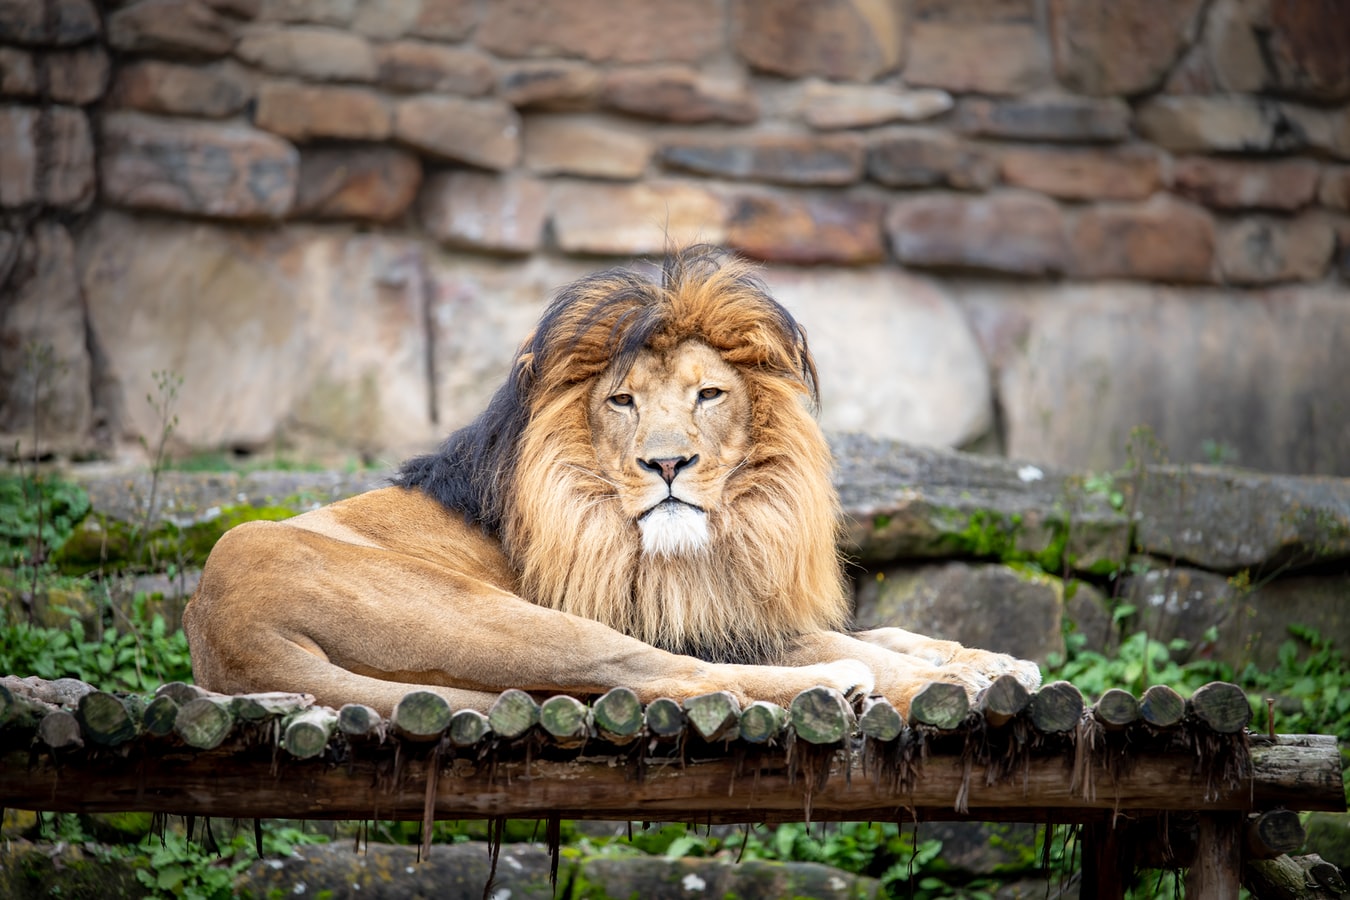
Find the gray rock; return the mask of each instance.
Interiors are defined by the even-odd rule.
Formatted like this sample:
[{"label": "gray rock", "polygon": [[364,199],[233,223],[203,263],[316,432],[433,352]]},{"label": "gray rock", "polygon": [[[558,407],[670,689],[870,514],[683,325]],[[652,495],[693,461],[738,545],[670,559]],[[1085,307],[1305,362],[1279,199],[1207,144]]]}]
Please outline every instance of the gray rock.
[{"label": "gray rock", "polygon": [[644,900],[685,900],[696,897],[739,897],[748,900],[768,900],[785,897],[814,898],[873,898],[882,896],[878,881],[813,863],[785,863],[754,860],[735,864],[719,859],[637,857],[625,859],[589,859],[582,863],[573,891],[579,896],[640,897]]}]

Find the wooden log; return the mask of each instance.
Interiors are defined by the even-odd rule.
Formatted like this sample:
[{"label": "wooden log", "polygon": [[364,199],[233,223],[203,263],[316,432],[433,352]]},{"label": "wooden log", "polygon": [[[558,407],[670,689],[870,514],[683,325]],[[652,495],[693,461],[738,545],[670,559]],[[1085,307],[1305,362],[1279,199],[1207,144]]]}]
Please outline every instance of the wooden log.
[{"label": "wooden log", "polygon": [[998,677],[979,696],[976,706],[977,710],[982,713],[987,723],[994,728],[1002,727],[1025,710],[1030,704],[1032,695],[1025,686],[1012,675],[1006,674]]},{"label": "wooden log", "polygon": [[905,728],[904,719],[888,700],[874,697],[866,700],[858,724],[861,733],[872,739],[887,742],[896,740]]},{"label": "wooden log", "polygon": [[1057,681],[1044,686],[1033,696],[1029,708],[1029,716],[1034,728],[1045,734],[1053,734],[1066,732],[1075,728],[1081,719],[1085,705],[1081,692],[1073,685],[1066,681]]},{"label": "wooden log", "polygon": [[206,696],[210,693],[195,685],[179,681],[161,684],[155,691],[155,696],[169,696],[178,703],[180,707],[195,699]]},{"label": "wooden log", "polygon": [[[1250,859],[1245,862],[1243,872],[1243,882],[1253,896],[1261,900],[1333,900],[1346,893],[1345,883],[1336,867],[1313,855],[1323,865],[1336,873],[1329,877],[1330,884],[1323,882],[1312,870],[1314,864],[1306,863],[1307,857],[1294,858],[1284,855],[1269,859]],[[1332,886],[1339,883],[1339,888]]]},{"label": "wooden log", "polygon": [[688,698],[683,703],[686,718],[697,734],[707,741],[715,741],[724,739],[733,735],[740,718],[740,705],[733,694],[723,691],[719,691]]},{"label": "wooden log", "polygon": [[1230,734],[1242,731],[1251,720],[1252,712],[1246,694],[1236,685],[1223,682],[1211,682],[1196,690],[1189,702],[1188,707],[1195,716],[1212,730],[1219,733]]},{"label": "wooden log", "polygon": [[14,694],[7,688],[4,684],[0,683],[0,728],[4,725],[18,712],[18,708]]},{"label": "wooden log", "polygon": [[683,733],[686,726],[685,713],[678,702],[669,698],[658,698],[647,705],[644,717],[646,726],[649,733],[659,738],[672,739]]},{"label": "wooden log", "polygon": [[383,728],[384,720],[375,709],[360,703],[347,703],[338,710],[337,729],[348,737],[361,738],[373,738],[379,736]]},{"label": "wooden log", "polygon": [[1155,728],[1164,729],[1175,727],[1182,721],[1185,711],[1185,701],[1175,690],[1165,685],[1152,685],[1145,691],[1140,700],[1140,717],[1142,721]]},{"label": "wooden log", "polygon": [[1111,688],[1102,694],[1092,708],[1092,716],[1108,730],[1120,730],[1140,720],[1140,706],[1138,701],[1130,692],[1117,688]]},{"label": "wooden log", "polygon": [[1244,838],[1244,847],[1247,859],[1272,859],[1285,854],[1292,854],[1301,848],[1306,838],[1306,833],[1298,813],[1287,809],[1275,809],[1249,815],[1245,825]]},{"label": "wooden log", "polygon": [[283,746],[294,758],[305,759],[321,756],[337,727],[337,716],[332,710],[321,707],[310,707],[294,714],[287,721],[283,735]]},{"label": "wooden log", "polygon": [[417,742],[424,742],[438,739],[449,725],[452,714],[449,702],[439,695],[429,691],[418,690],[407,693],[395,707],[391,721],[394,731],[405,739]]},{"label": "wooden log", "polygon": [[231,709],[237,721],[257,722],[277,717],[287,717],[312,706],[315,701],[313,696],[308,694],[277,692],[265,692],[232,696]]},{"label": "wooden log", "polygon": [[57,710],[58,706],[38,699],[25,693],[21,680],[8,676],[16,683],[13,689],[0,682],[0,728],[36,728],[44,716]]},{"label": "wooden log", "polygon": [[757,744],[765,744],[780,736],[788,720],[788,711],[782,707],[766,701],[753,701],[742,711],[739,724],[740,738],[748,743]]},{"label": "wooden log", "polygon": [[38,724],[37,733],[38,740],[52,750],[64,750],[82,747],[84,743],[79,723],[73,714],[65,710],[57,709],[44,716]]},{"label": "wooden log", "polygon": [[176,719],[180,707],[177,701],[168,694],[156,695],[146,707],[142,715],[142,727],[147,733],[160,737],[165,737],[173,733]]},{"label": "wooden log", "polygon": [[1127,855],[1123,852],[1121,831],[1110,820],[1085,824],[1081,833],[1083,860],[1082,876],[1083,894],[1096,900],[1121,900],[1125,894],[1125,886],[1130,881],[1129,861]]},{"label": "wooden log", "polygon": [[124,701],[112,694],[101,691],[94,691],[81,697],[77,708],[76,717],[80,724],[84,735],[90,742],[103,746],[117,746],[134,738],[139,733],[139,716],[134,718]]},{"label": "wooden log", "polygon": [[488,717],[491,730],[500,737],[510,740],[518,739],[539,723],[540,706],[527,692],[516,689],[510,689],[501,693],[489,709]]},{"label": "wooden log", "polygon": [[234,719],[229,698],[202,696],[181,705],[175,718],[174,731],[187,745],[201,749],[212,749],[220,745],[234,728]]},{"label": "wooden log", "polygon": [[1197,817],[1197,840],[1195,860],[1187,872],[1184,883],[1186,896],[1214,900],[1238,900],[1242,867],[1241,856],[1242,819],[1233,813],[1204,812]]},{"label": "wooden log", "polygon": [[564,748],[573,748],[583,745],[589,736],[590,726],[589,712],[585,704],[570,695],[556,695],[546,699],[540,707],[539,722],[542,728],[554,738],[555,743]]},{"label": "wooden log", "polygon": [[459,747],[467,747],[475,745],[484,739],[491,731],[487,715],[474,710],[464,709],[458,711],[452,716],[449,726],[449,736],[452,743]]},{"label": "wooden log", "polygon": [[801,692],[792,701],[789,708],[789,719],[798,739],[814,744],[831,744],[841,741],[854,730],[856,719],[852,708],[842,694],[831,688],[817,686]]},{"label": "wooden log", "polygon": [[640,735],[643,723],[643,708],[637,696],[632,690],[625,687],[616,687],[607,692],[594,703],[592,713],[593,722],[600,737],[609,742],[618,745],[625,745],[632,742]]},{"label": "wooden log", "polygon": [[969,701],[965,689],[959,685],[941,682],[929,682],[912,698],[909,714],[909,723],[915,725],[925,725],[946,730],[955,729],[964,721],[969,712]]},{"label": "wooden log", "polygon": [[1281,807],[1302,811],[1321,811],[1320,807],[1304,805],[1307,801],[1292,798],[1308,796],[1331,796],[1336,792],[1341,793],[1341,803],[1333,811],[1345,811],[1342,767],[1337,739],[1329,735],[1278,735],[1274,737],[1253,734],[1249,738],[1253,767],[1262,775],[1253,779],[1252,804],[1253,809],[1270,809]]},{"label": "wooden log", "polygon": [[1350,893],[1350,885],[1347,884],[1339,867],[1323,859],[1317,854],[1310,854],[1305,856],[1295,857],[1295,860],[1321,888],[1339,895]]}]

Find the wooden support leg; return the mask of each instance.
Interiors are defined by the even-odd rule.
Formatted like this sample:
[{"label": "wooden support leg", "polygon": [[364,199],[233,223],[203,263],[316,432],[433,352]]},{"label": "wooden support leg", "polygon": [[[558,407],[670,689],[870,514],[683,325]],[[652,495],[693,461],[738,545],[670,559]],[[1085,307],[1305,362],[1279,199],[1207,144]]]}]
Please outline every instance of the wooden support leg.
[{"label": "wooden support leg", "polygon": [[1187,874],[1185,882],[1185,894],[1188,900],[1238,900],[1241,872],[1241,849],[1243,818],[1239,813],[1205,813],[1198,817],[1197,847],[1195,860]]},{"label": "wooden support leg", "polygon": [[1082,867],[1083,880],[1082,897],[1098,900],[1123,900],[1125,887],[1132,861],[1126,858],[1122,852],[1121,831],[1108,821],[1085,824],[1081,832],[1083,860]]}]

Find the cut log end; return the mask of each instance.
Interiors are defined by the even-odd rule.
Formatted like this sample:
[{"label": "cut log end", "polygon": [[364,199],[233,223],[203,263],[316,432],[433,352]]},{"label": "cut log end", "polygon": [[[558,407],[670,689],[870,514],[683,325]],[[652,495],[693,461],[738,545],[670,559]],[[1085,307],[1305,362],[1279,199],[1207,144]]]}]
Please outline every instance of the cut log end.
[{"label": "cut log end", "polygon": [[491,731],[490,724],[486,715],[475,710],[465,709],[455,713],[449,724],[449,734],[451,742],[455,745],[461,747],[473,746],[483,740]]},{"label": "cut log end", "polygon": [[568,695],[555,695],[544,701],[540,708],[539,719],[541,727],[551,735],[559,745],[565,748],[579,746],[584,743],[589,735],[590,718],[588,709],[582,702]]},{"label": "cut log end", "polygon": [[678,702],[669,698],[658,698],[648,704],[645,714],[646,727],[652,735],[662,738],[674,738],[683,732],[686,722],[684,711]]},{"label": "cut log end", "polygon": [[978,710],[982,712],[988,724],[994,727],[1001,727],[1026,710],[1030,703],[1032,695],[1028,689],[1010,673],[998,677],[981,693],[977,705]]},{"label": "cut log end", "polygon": [[893,741],[904,731],[904,720],[891,703],[883,698],[869,698],[865,704],[863,712],[859,719],[859,730],[869,738],[885,742]]},{"label": "cut log end", "polygon": [[739,727],[741,739],[753,744],[765,744],[779,736],[787,722],[788,713],[783,707],[764,701],[754,701],[741,712]]},{"label": "cut log end", "polygon": [[831,688],[817,686],[802,692],[793,699],[789,709],[790,721],[798,738],[812,744],[831,744],[843,740],[853,729],[855,722],[853,710],[842,694]]},{"label": "cut log end", "polygon": [[1082,716],[1085,706],[1082,694],[1074,685],[1065,681],[1057,681],[1044,686],[1033,696],[1029,709],[1031,721],[1040,732],[1048,734],[1055,734],[1069,731],[1076,727]]},{"label": "cut log end", "polygon": [[1297,812],[1286,809],[1276,809],[1250,815],[1246,823],[1244,840],[1247,856],[1251,859],[1272,859],[1281,855],[1293,853],[1302,848],[1307,835]]},{"label": "cut log end", "polygon": [[187,745],[201,749],[212,749],[221,744],[233,729],[234,720],[229,701],[214,697],[202,696],[181,705],[175,720],[174,731]]},{"label": "cut log end", "polygon": [[928,726],[946,730],[955,729],[964,721],[970,710],[969,700],[965,688],[956,684],[941,682],[929,682],[911,700],[909,719],[911,724]]},{"label": "cut log end", "polygon": [[612,743],[628,743],[640,733],[643,722],[643,708],[637,696],[630,688],[616,687],[605,694],[595,702],[592,712],[594,723],[600,735]]},{"label": "cut log end", "polygon": [[1156,728],[1163,729],[1175,727],[1182,721],[1185,711],[1185,701],[1175,690],[1165,685],[1153,685],[1146,690],[1140,701],[1140,716],[1143,721]]},{"label": "cut log end", "polygon": [[697,734],[707,741],[714,741],[726,738],[737,726],[740,716],[740,706],[734,695],[724,691],[718,691],[685,699],[684,706],[685,715]]},{"label": "cut log end", "polygon": [[81,696],[77,709],[76,717],[81,725],[85,736],[93,743],[104,746],[116,746],[134,738],[139,732],[139,719],[132,716],[126,704],[119,698],[110,693],[95,691]]},{"label": "cut log end", "polygon": [[1196,690],[1190,700],[1189,708],[1197,718],[1216,733],[1231,734],[1242,731],[1250,721],[1252,716],[1250,705],[1244,692],[1236,685],[1224,682],[1211,682]]},{"label": "cut log end", "polygon": [[539,723],[540,706],[527,692],[516,689],[509,689],[501,694],[489,709],[488,717],[491,730],[502,738],[513,740],[522,736]]},{"label": "cut log end", "polygon": [[283,746],[294,758],[307,759],[322,755],[337,726],[337,715],[327,708],[316,708],[303,711],[293,716],[288,722],[283,734]]},{"label": "cut log end", "polygon": [[1118,729],[1126,727],[1140,718],[1140,703],[1130,692],[1117,688],[1112,688],[1103,693],[1094,705],[1092,711],[1093,717],[1108,729]]},{"label": "cut log end", "polygon": [[338,712],[337,726],[339,731],[351,737],[368,737],[377,734],[383,723],[383,719],[376,710],[363,704],[350,703],[343,706]]},{"label": "cut log end", "polygon": [[438,738],[449,725],[452,713],[448,700],[430,691],[413,691],[404,696],[396,706],[391,720],[394,728],[404,738],[415,741],[426,741]]}]

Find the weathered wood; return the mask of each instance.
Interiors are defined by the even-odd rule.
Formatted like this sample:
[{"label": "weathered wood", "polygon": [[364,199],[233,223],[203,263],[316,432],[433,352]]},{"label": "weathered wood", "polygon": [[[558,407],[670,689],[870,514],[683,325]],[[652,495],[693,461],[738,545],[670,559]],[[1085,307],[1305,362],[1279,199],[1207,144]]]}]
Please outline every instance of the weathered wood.
[{"label": "weathered wood", "polygon": [[1272,859],[1285,854],[1294,853],[1302,847],[1307,835],[1297,812],[1286,809],[1277,809],[1251,814],[1247,819],[1244,832],[1244,847],[1247,859]]},{"label": "weathered wood", "polygon": [[1306,856],[1295,857],[1295,861],[1300,865],[1319,886],[1338,895],[1350,894],[1350,888],[1343,876],[1342,870],[1337,866],[1324,860],[1317,854],[1310,854]]},{"label": "weathered wood", "polygon": [[909,723],[917,725],[925,725],[948,730],[957,728],[965,719],[969,712],[969,701],[965,689],[959,685],[941,682],[929,682],[912,698],[909,714]]},{"label": "weathered wood", "polygon": [[378,737],[383,727],[384,721],[376,710],[363,704],[350,703],[342,706],[338,713],[337,727],[340,732],[350,737],[365,738]]},{"label": "weathered wood", "polygon": [[719,691],[688,698],[684,702],[684,711],[689,723],[704,740],[711,741],[722,740],[733,734],[740,718],[740,706],[733,694],[723,691]]},{"label": "weathered wood", "polygon": [[1043,686],[1032,698],[1029,708],[1029,717],[1036,729],[1047,734],[1063,733],[1074,729],[1082,717],[1085,705],[1081,692],[1073,685],[1066,681],[1057,681]]},{"label": "weathered wood", "polygon": [[452,717],[449,726],[449,736],[451,741],[455,746],[464,747],[473,746],[485,738],[491,731],[488,719],[486,715],[475,710],[465,709],[457,711]]},{"label": "weathered wood", "polygon": [[510,740],[520,738],[539,722],[540,705],[526,692],[516,689],[509,689],[501,694],[490,707],[488,717],[491,730],[500,737]]},{"label": "weathered wood", "polygon": [[1228,734],[1240,732],[1251,721],[1252,713],[1248,700],[1244,692],[1237,686],[1226,682],[1211,682],[1196,690],[1188,704],[1190,711],[1213,731]]},{"label": "weathered wood", "polygon": [[1188,870],[1184,883],[1186,896],[1214,900],[1238,900],[1240,887],[1242,819],[1233,813],[1204,812],[1198,816],[1196,854],[1194,862]]},{"label": "weathered wood", "polygon": [[155,696],[146,707],[142,715],[142,728],[148,733],[162,738],[173,733],[176,719],[180,707],[178,702],[169,694]]},{"label": "weathered wood", "polygon": [[546,699],[540,708],[539,719],[541,727],[551,735],[559,746],[566,748],[581,746],[589,736],[590,717],[587,707],[577,699],[567,695],[556,695]]},{"label": "weathered wood", "polygon": [[206,696],[210,693],[195,685],[183,682],[175,681],[160,685],[155,692],[155,696],[169,696],[178,703],[180,707],[193,700]]},{"label": "weathered wood", "polygon": [[[79,723],[73,714],[65,710],[57,710],[49,713],[41,719],[37,729],[37,739],[52,750],[64,750],[82,747],[84,743]],[[8,806],[13,804],[0,804]]]},{"label": "weathered wood", "polygon": [[81,697],[76,712],[76,717],[80,724],[85,738],[96,744],[104,746],[116,746],[134,738],[139,732],[139,717],[133,717],[126,703],[115,695],[101,691],[95,691]]},{"label": "weathered wood", "polygon": [[337,716],[332,710],[321,707],[312,707],[294,714],[287,722],[283,736],[283,747],[295,758],[306,759],[322,755],[337,726]]},{"label": "weathered wood", "polygon": [[789,708],[789,720],[798,739],[814,744],[831,744],[841,741],[853,731],[856,720],[852,709],[845,698],[838,691],[822,686],[817,686],[801,692],[792,701]]},{"label": "weathered wood", "polygon": [[753,701],[742,711],[739,724],[740,736],[742,740],[754,744],[765,744],[780,736],[788,720],[788,711],[777,704],[764,701]]},{"label": "weathered wood", "polygon": [[1185,700],[1173,689],[1165,685],[1151,685],[1140,699],[1140,718],[1154,728],[1165,729],[1174,727],[1181,723],[1185,712]]},{"label": "weathered wood", "polygon": [[408,740],[422,742],[438,739],[449,725],[452,714],[449,702],[439,695],[426,690],[417,690],[406,694],[395,707],[391,721],[394,730],[401,736]]},{"label": "weathered wood", "polygon": [[979,696],[976,707],[983,715],[989,725],[996,728],[1003,726],[1027,709],[1033,697],[1026,687],[1011,674],[998,676]]},{"label": "weathered wood", "polygon": [[632,742],[640,735],[643,723],[643,708],[636,694],[631,689],[616,686],[593,703],[592,716],[594,724],[600,737],[617,745],[625,745]]},{"label": "weathered wood", "polygon": [[211,696],[202,696],[181,705],[174,722],[174,731],[187,745],[201,749],[212,749],[220,745],[234,728],[234,720],[229,699]]},{"label": "weathered wood", "polygon": [[275,717],[287,717],[314,705],[314,696],[307,694],[276,692],[265,692],[232,696],[231,709],[238,721],[255,722]]},{"label": "weathered wood", "polygon": [[863,711],[858,721],[858,726],[861,733],[875,740],[886,742],[895,740],[904,731],[904,720],[891,703],[883,698],[869,698],[865,702]]},{"label": "weathered wood", "polygon": [[658,698],[647,705],[644,718],[647,729],[653,735],[660,738],[676,738],[684,731],[686,724],[685,713],[678,702],[669,698]]},{"label": "weathered wood", "polygon": [[[1253,766],[1262,773],[1262,777],[1256,778],[1252,788],[1252,809],[1271,809],[1281,807],[1303,811],[1318,811],[1319,807],[1301,805],[1301,801],[1292,798],[1311,796],[1333,796],[1338,792],[1344,794],[1339,746],[1335,737],[1327,735],[1278,735],[1273,739],[1264,735],[1252,735],[1249,739]],[[1343,798],[1340,810],[1344,809]]]},{"label": "weathered wood", "polygon": [[1121,830],[1110,821],[1087,823],[1081,833],[1083,858],[1082,873],[1083,894],[1096,900],[1119,900],[1124,897],[1125,887],[1129,879],[1130,872],[1124,869],[1129,865],[1121,846],[1122,840]]},{"label": "weathered wood", "polygon": [[1092,707],[1092,716],[1108,730],[1119,730],[1132,724],[1140,719],[1140,706],[1138,701],[1130,692],[1117,688],[1112,688],[1103,693]]},{"label": "weathered wood", "polygon": [[[1243,878],[1244,885],[1259,900],[1334,900],[1345,893],[1344,880],[1339,881],[1342,886],[1339,890],[1325,885],[1310,871],[1311,867],[1304,862],[1306,858],[1292,858],[1286,855],[1270,859],[1249,859],[1244,863]],[[1335,878],[1340,878],[1338,869]]]}]

